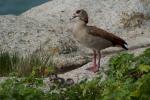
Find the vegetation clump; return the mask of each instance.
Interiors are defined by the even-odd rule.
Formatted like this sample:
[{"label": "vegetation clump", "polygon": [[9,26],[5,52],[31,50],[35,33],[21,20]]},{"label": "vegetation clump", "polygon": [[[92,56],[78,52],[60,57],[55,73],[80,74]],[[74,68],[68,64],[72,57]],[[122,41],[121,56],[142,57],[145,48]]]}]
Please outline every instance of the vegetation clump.
[{"label": "vegetation clump", "polygon": [[0,76],[29,76],[31,74],[35,75],[37,77],[44,77],[48,75],[50,73],[54,71],[54,65],[52,60],[52,56],[50,55],[45,55],[43,56],[39,55],[35,55],[35,54],[23,57],[20,57],[18,53],[12,53],[1,51],[0,54]]},{"label": "vegetation clump", "polygon": [[38,88],[45,85],[42,80],[42,79],[32,77],[29,79],[34,81],[29,81],[27,76],[26,81],[24,80],[26,79],[18,80],[17,78],[9,79],[2,83],[1,82],[0,89],[0,100],[52,100],[149,100],[150,96],[150,48],[146,50],[140,55],[135,57],[133,54],[131,54],[123,52],[113,57],[109,60],[109,69],[107,72],[107,78],[103,81],[101,81],[101,75],[98,77],[90,81],[86,81],[86,80],[79,83],[75,84],[69,86],[65,85],[63,87],[60,85],[55,85],[55,87],[50,89],[45,92],[42,88]]}]

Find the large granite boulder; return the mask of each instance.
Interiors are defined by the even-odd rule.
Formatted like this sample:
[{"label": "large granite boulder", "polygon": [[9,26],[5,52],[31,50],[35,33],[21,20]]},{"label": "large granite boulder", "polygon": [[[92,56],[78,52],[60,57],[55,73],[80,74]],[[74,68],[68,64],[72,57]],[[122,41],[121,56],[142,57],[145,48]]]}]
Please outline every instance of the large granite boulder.
[{"label": "large granite boulder", "polygon": [[[56,53],[63,54],[75,51],[77,50],[77,46],[75,45],[74,40],[67,36],[68,35],[56,33],[54,29],[50,26],[46,25],[48,24],[42,23],[40,22],[35,19],[21,16],[11,16],[7,15],[9,16],[0,16],[0,38],[0,49],[3,50],[15,51],[20,53],[21,54],[31,54],[42,49],[44,49],[49,50],[49,51],[54,53],[55,50],[53,49],[57,49],[58,52]],[[50,41],[50,45],[49,43]]]},{"label": "large granite boulder", "polygon": [[20,54],[20,56],[24,56],[32,54],[40,54],[41,56],[47,54],[47,55],[51,55],[53,58],[54,64],[57,68],[62,70],[66,70],[66,67],[68,67],[72,66],[72,68],[75,68],[80,66],[88,62],[87,57],[84,56],[79,54],[78,52],[78,48],[73,38],[70,36],[66,34],[57,33],[52,27],[44,23],[40,22],[35,19],[29,17],[19,16],[7,15],[5,16],[0,16],[0,51],[3,51],[16,52]]},{"label": "large granite boulder", "polygon": [[[149,28],[150,24],[150,4],[149,0],[93,0],[95,1],[87,0],[54,0],[37,7],[33,8],[30,10],[22,14],[21,16],[24,16],[32,18],[47,24],[48,25],[52,27],[56,30],[56,33],[59,33],[71,35],[72,22],[69,21],[69,19],[72,15],[77,9],[84,9],[88,12],[89,16],[89,24],[91,25],[95,25],[115,34],[122,37],[123,38],[127,41],[129,45],[129,47],[133,47],[132,46],[136,47],[137,43],[141,42],[142,41],[146,39],[146,40],[150,38],[150,34],[149,36],[150,30]],[[82,47],[83,46],[76,45],[80,48],[79,50],[89,53],[91,53],[91,51]],[[138,42],[138,38],[135,42],[128,42],[129,41],[140,37],[140,41]],[[140,44],[139,47],[143,45],[143,43]]]},{"label": "large granite boulder", "polygon": [[68,31],[69,26],[72,25],[69,20],[70,16],[71,17],[75,10],[80,9],[86,9],[89,14],[89,15],[90,21],[89,19],[90,24],[96,25],[107,30],[112,32],[123,33],[122,31],[125,31],[127,27],[129,28],[133,28],[137,27],[142,26],[145,20],[147,20],[146,21],[150,19],[150,4],[149,0],[93,0],[95,1],[87,0],[54,0],[37,7],[36,7],[22,14],[22,16],[27,16],[45,23],[53,27],[58,33],[62,33]]}]

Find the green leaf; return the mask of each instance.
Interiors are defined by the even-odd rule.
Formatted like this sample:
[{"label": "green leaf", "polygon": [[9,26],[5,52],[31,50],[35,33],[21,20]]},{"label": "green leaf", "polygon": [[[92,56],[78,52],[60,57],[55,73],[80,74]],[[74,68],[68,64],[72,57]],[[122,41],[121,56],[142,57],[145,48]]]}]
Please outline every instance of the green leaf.
[{"label": "green leaf", "polygon": [[145,65],[141,64],[142,65],[139,65],[138,69],[140,70],[138,71],[145,72],[149,72],[150,70],[150,66],[149,65]]},{"label": "green leaf", "polygon": [[134,90],[136,91],[131,92],[131,96],[135,97],[139,97],[140,93],[139,90]]}]

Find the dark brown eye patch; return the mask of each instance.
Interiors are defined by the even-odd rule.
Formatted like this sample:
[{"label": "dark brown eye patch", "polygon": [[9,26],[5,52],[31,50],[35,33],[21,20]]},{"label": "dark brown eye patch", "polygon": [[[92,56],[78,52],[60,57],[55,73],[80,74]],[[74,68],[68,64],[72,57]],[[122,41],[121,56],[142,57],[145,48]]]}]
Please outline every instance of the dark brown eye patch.
[{"label": "dark brown eye patch", "polygon": [[77,10],[76,12],[77,14],[81,12],[81,10]]}]

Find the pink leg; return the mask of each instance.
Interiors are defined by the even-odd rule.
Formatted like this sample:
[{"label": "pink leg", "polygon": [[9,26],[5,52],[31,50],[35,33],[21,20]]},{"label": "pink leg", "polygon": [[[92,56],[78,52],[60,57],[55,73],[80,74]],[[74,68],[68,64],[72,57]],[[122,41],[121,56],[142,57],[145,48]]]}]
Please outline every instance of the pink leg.
[{"label": "pink leg", "polygon": [[93,57],[93,67],[96,67],[97,66],[96,61],[96,57],[97,55],[95,50],[93,50],[93,54],[94,52]]},{"label": "pink leg", "polygon": [[100,63],[101,57],[101,53],[102,52],[98,51],[98,66],[100,69]]},{"label": "pink leg", "polygon": [[98,67],[96,63],[96,59],[97,53],[96,55],[96,50],[93,50],[94,55],[93,58],[93,63],[92,67],[88,68],[87,70],[94,72],[94,73],[98,71],[99,69],[99,65]]}]

